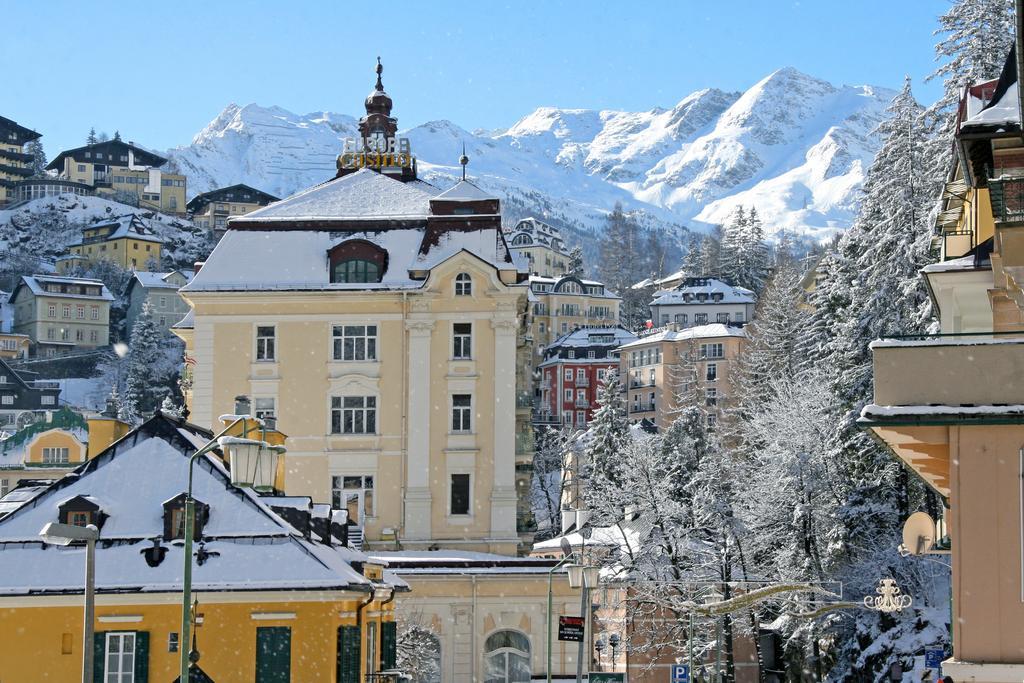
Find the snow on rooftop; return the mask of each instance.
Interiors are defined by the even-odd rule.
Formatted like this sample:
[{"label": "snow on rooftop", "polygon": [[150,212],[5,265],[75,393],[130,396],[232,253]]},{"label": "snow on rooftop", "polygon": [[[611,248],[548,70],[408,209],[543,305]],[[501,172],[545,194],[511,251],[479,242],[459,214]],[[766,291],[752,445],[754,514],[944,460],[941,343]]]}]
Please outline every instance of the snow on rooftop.
[{"label": "snow on rooftop", "polygon": [[[922,273],[934,273],[973,270],[979,269],[975,264],[975,255],[969,255],[958,258],[926,265],[921,270]],[[989,271],[990,267],[984,269]]]},{"label": "snow on rooftop", "polygon": [[437,200],[454,201],[473,201],[496,200],[496,197],[486,192],[473,183],[466,180],[460,180],[456,185],[433,198]]},{"label": "snow on rooftop", "polygon": [[[161,288],[178,290],[179,286],[167,280],[168,277],[178,271],[164,272],[134,271],[134,278],[145,288]],[[188,275],[185,275],[186,279],[190,279]]]},{"label": "snow on rooftop", "polygon": [[[551,343],[547,348],[564,347],[583,347],[595,345],[606,346],[610,343],[619,346],[629,343],[638,339],[637,335],[621,327],[588,327],[574,330],[563,335]],[[594,338],[607,337],[612,335],[613,341],[609,342]]]},{"label": "snow on rooftop", "polygon": [[[682,285],[672,290],[661,292],[650,305],[706,304],[719,303],[755,303],[755,297],[753,291],[740,287],[735,287],[716,279],[709,278],[702,284]],[[697,301],[698,295],[706,295],[706,301]],[[721,297],[717,301],[713,300],[714,294]]]},{"label": "snow on rooftop", "polygon": [[743,328],[731,326],[720,323],[707,324],[709,325],[698,326],[675,330],[670,328],[642,337],[635,341],[624,345],[620,348],[625,349],[653,342],[668,341],[680,341],[688,339],[728,337],[747,337],[746,333]]},{"label": "snow on rooftop", "polygon": [[412,186],[367,169],[318,185],[240,217],[239,221],[249,222],[266,221],[373,219],[425,219],[429,213],[429,201],[435,195],[419,185]]},{"label": "snow on rooftop", "polygon": [[[33,294],[60,297],[113,301],[114,297],[104,284],[99,280],[80,278],[59,277],[40,274],[22,276],[21,283],[25,284]],[[68,284],[96,286],[100,286],[100,295],[79,294],[59,292],[50,292],[45,289],[45,284]]]},{"label": "snow on rooftop", "polygon": [[999,100],[991,103],[975,115],[969,118],[961,124],[961,129],[982,126],[995,126],[1020,125],[1021,121],[1018,97],[1019,85],[1016,81],[1008,87]]}]

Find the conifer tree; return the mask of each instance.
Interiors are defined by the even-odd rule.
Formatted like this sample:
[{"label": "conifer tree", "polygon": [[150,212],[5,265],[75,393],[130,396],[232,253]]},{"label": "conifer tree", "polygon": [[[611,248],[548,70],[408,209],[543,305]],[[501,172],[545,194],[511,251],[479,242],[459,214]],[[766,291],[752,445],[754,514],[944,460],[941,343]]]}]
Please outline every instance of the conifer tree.
[{"label": "conifer tree", "polygon": [[116,130],[115,131],[113,138],[114,141],[121,141],[121,137],[119,132],[120,131]]},{"label": "conifer tree", "polygon": [[46,177],[47,158],[42,144],[40,140],[36,139],[29,142],[26,146],[26,153],[32,155],[32,159],[30,162],[30,167],[33,172],[33,177]]},{"label": "conifer tree", "polygon": [[747,227],[747,218],[744,208],[741,204],[736,209],[731,219],[724,227],[720,245],[719,266],[718,274],[730,284],[738,285],[744,269],[743,251],[744,247],[745,234]]},{"label": "conifer tree", "polygon": [[156,410],[166,391],[162,378],[158,376],[161,355],[162,337],[160,329],[152,316],[150,304],[146,302],[132,329],[127,358],[127,370],[124,402],[135,416],[143,417]]},{"label": "conifer tree", "polygon": [[694,277],[706,275],[703,271],[702,246],[704,237],[695,233],[691,233],[688,237],[686,243],[686,248],[681,265],[681,269],[686,277]]},{"label": "conifer tree", "polygon": [[91,127],[89,132],[87,136],[87,144],[95,144],[98,140],[96,132],[95,127]]},{"label": "conifer tree", "polygon": [[594,413],[588,433],[588,440],[584,450],[584,461],[594,475],[615,482],[619,475],[619,452],[629,438],[629,426],[621,394],[618,374],[612,371],[607,373],[604,381],[599,385],[597,399],[598,408]]},{"label": "conifer tree", "polygon": [[583,251],[580,246],[576,246],[571,249],[569,256],[568,274],[577,277],[582,277],[584,268],[583,261]]}]

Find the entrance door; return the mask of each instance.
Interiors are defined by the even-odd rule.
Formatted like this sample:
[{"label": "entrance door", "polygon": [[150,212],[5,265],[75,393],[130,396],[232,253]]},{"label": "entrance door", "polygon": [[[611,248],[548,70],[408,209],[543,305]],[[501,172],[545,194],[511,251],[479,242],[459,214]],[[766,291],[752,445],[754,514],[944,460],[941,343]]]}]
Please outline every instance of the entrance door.
[{"label": "entrance door", "polygon": [[256,656],[256,683],[290,683],[290,627],[257,627]]}]

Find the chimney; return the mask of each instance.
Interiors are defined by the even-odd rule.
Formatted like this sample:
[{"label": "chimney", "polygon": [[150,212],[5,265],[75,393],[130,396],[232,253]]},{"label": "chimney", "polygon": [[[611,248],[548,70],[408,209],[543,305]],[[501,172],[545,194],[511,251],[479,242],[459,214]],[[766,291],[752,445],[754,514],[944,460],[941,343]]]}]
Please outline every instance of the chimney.
[{"label": "chimney", "polygon": [[198,274],[202,268],[205,264],[205,261],[196,261],[198,262],[194,262],[194,267],[193,269],[195,274]]},{"label": "chimney", "polygon": [[102,415],[87,419],[88,435],[87,459],[90,460],[127,434],[132,429],[131,425],[118,419],[114,409],[114,415],[107,415],[112,403],[108,400],[108,406]]}]

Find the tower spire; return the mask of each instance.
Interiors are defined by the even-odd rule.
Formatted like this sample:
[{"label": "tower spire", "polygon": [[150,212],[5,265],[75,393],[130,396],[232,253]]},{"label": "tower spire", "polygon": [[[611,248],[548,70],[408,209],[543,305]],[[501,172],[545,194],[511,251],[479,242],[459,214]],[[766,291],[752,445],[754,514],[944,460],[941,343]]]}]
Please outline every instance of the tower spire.
[{"label": "tower spire", "polygon": [[383,93],[384,89],[382,82],[382,75],[383,69],[380,56],[377,56],[377,65],[375,70],[377,75],[375,90]]},{"label": "tower spire", "polygon": [[466,169],[469,162],[469,158],[466,154],[465,142],[463,142],[462,149],[462,154],[459,159],[459,163],[461,164],[462,168],[462,180],[465,181],[466,179]]}]

